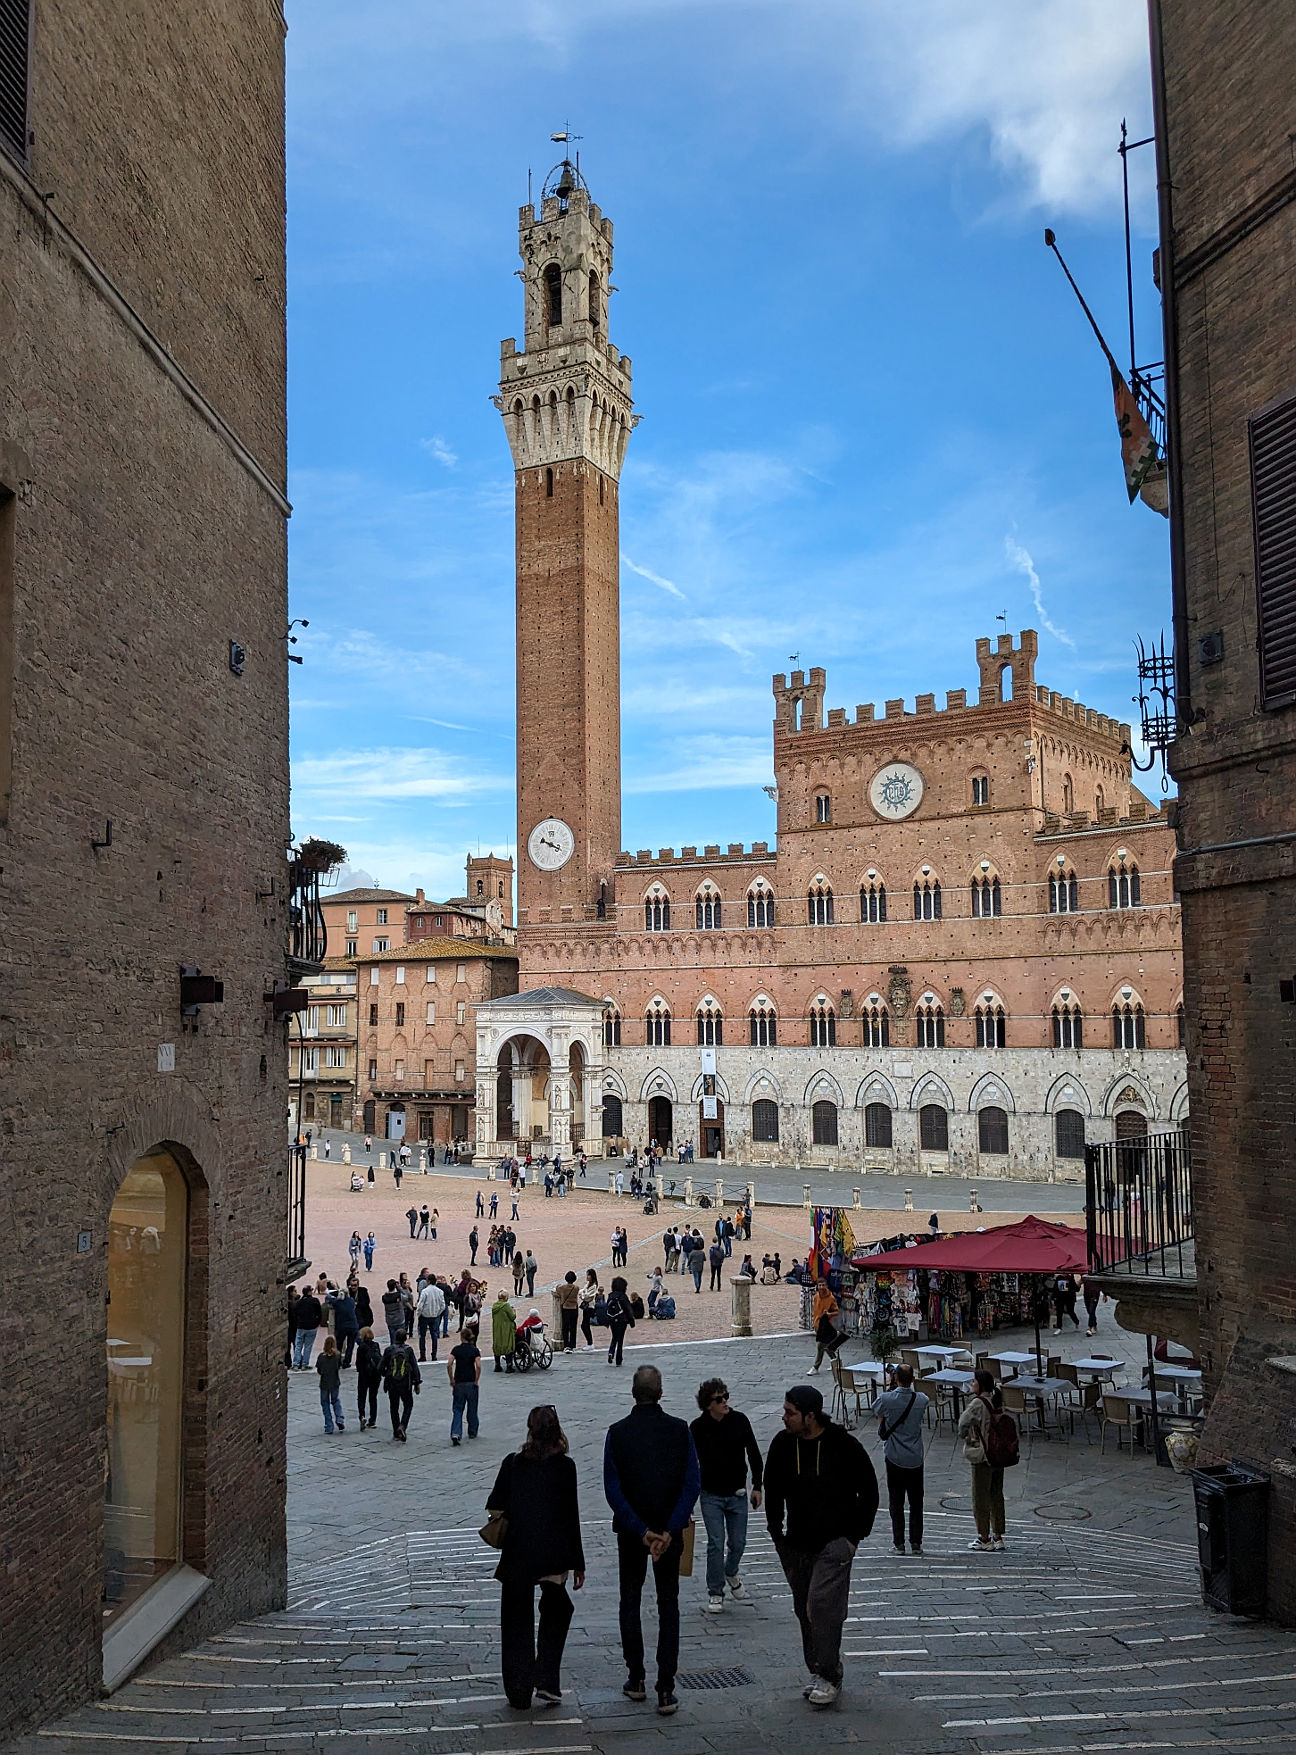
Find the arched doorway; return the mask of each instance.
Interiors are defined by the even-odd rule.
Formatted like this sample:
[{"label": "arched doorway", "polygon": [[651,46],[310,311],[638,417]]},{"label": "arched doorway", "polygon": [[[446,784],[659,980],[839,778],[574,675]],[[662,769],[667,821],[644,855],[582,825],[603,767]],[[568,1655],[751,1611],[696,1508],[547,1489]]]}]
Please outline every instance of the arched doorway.
[{"label": "arched doorway", "polygon": [[586,1089],[585,1070],[586,1058],[583,1044],[577,1041],[570,1045],[568,1061],[571,1123],[571,1144],[578,1149],[584,1144],[586,1133],[586,1114],[585,1101]]},{"label": "arched doorway", "polygon": [[544,1139],[548,1132],[548,1116],[550,1061],[547,1049],[537,1037],[526,1035],[511,1038],[501,1046],[496,1063],[496,1139],[513,1140],[520,1145]]},{"label": "arched doorway", "polygon": [[668,1151],[673,1143],[673,1104],[667,1096],[658,1095],[650,1098],[648,1106],[648,1132],[650,1141],[655,1141],[658,1147],[664,1151]]},{"label": "arched doorway", "polygon": [[189,1191],[184,1174],[170,1153],[160,1148],[135,1161],[120,1186],[110,1212],[108,1229],[107,1450],[105,1473],[103,1612],[105,1628],[182,1559],[182,1410],[189,1259]]},{"label": "arched doorway", "polygon": [[[702,1148],[701,1157],[709,1159],[723,1158],[724,1150],[724,1102],[718,1096],[712,1099],[702,1099],[699,1103],[699,1134]],[[707,1117],[705,1111],[709,1102],[714,1103],[715,1117]]]},{"label": "arched doorway", "polygon": [[619,1140],[623,1136],[624,1128],[622,1099],[614,1094],[605,1092],[603,1097],[602,1114],[602,1137],[607,1140]]},{"label": "arched doorway", "polygon": [[1139,1111],[1127,1108],[1118,1111],[1115,1116],[1115,1136],[1117,1141],[1138,1140],[1145,1140],[1148,1133],[1147,1117]]}]

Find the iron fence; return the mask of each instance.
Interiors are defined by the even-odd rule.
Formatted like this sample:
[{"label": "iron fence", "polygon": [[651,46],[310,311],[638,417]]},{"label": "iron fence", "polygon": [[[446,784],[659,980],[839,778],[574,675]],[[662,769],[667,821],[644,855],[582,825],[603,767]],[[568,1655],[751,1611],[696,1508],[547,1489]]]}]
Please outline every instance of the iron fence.
[{"label": "iron fence", "polygon": [[1086,1146],[1086,1205],[1089,1261],[1092,1272],[1117,1270],[1166,1277],[1195,1277],[1195,1267],[1191,1161],[1187,1129]]},{"label": "iron fence", "polygon": [[306,1199],[306,1172],[307,1150],[303,1144],[290,1146],[288,1222],[288,1233],[286,1259],[289,1275],[301,1271],[300,1264],[305,1263]]}]

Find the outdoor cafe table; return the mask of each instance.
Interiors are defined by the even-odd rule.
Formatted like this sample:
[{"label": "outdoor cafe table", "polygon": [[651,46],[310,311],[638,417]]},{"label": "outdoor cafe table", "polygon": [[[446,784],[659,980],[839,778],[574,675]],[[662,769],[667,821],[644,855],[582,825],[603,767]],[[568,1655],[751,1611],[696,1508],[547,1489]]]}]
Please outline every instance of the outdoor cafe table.
[{"label": "outdoor cafe table", "polygon": [[1155,1363],[1155,1374],[1158,1381],[1191,1383],[1201,1381],[1202,1375],[1201,1369],[1170,1364]]},{"label": "outdoor cafe table", "polygon": [[1125,1368],[1123,1360],[1111,1358],[1089,1357],[1068,1362],[1076,1369],[1096,1377],[1114,1376]]},{"label": "outdoor cafe table", "polygon": [[1035,1352],[1006,1351],[989,1355],[993,1360],[1002,1365],[1013,1367],[1015,1377],[1017,1368],[1023,1365],[1028,1365],[1036,1362],[1036,1356]]},{"label": "outdoor cafe table", "polygon": [[965,1346],[943,1345],[932,1344],[912,1349],[918,1358],[938,1359],[944,1364],[952,1363],[956,1358],[971,1358],[971,1350]]},{"label": "outdoor cafe table", "polygon": [[956,1421],[961,1413],[961,1392],[971,1387],[974,1381],[974,1375],[972,1371],[945,1368],[927,1374],[918,1380],[916,1387],[920,1387],[930,1384],[946,1385],[952,1387],[954,1413]]},{"label": "outdoor cafe table", "polygon": [[1012,1387],[1021,1390],[1027,1397],[1035,1400],[1039,1403],[1040,1425],[1043,1431],[1043,1404],[1048,1398],[1073,1390],[1075,1386],[1065,1380],[1048,1377],[1028,1377],[1018,1376],[1011,1380]]}]

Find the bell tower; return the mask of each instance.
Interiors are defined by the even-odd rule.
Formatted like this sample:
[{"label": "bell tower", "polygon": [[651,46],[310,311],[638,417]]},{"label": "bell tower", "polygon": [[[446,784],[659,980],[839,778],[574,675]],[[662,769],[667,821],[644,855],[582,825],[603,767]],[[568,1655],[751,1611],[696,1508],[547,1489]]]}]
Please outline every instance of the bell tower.
[{"label": "bell tower", "polygon": [[538,210],[529,203],[519,211],[519,245],[524,298],[524,349],[504,340],[498,401],[515,465],[517,694],[518,924],[523,930],[611,916],[614,866],[620,840],[619,569],[618,479],[632,426],[631,363],[607,340],[613,228],[591,199],[578,167],[566,159],[547,178]]}]

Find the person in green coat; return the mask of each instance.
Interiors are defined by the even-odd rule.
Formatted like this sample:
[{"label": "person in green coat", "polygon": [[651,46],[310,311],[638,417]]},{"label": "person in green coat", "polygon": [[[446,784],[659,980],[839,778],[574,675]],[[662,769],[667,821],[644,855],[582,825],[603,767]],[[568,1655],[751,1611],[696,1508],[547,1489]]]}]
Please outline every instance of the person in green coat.
[{"label": "person in green coat", "polygon": [[513,1368],[512,1356],[516,1343],[516,1313],[505,1292],[501,1288],[491,1310],[492,1332],[492,1347],[495,1371],[499,1372],[503,1368],[511,1372]]}]

